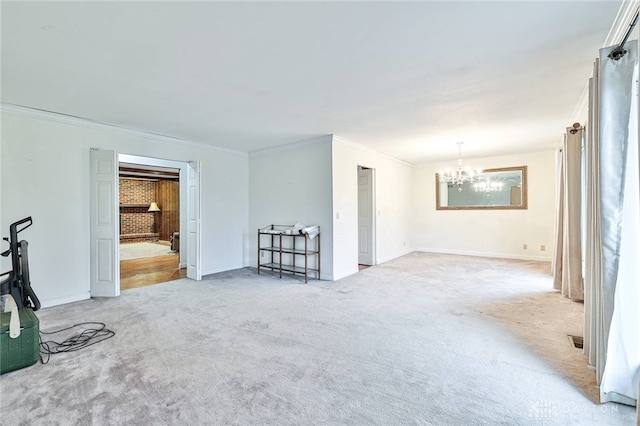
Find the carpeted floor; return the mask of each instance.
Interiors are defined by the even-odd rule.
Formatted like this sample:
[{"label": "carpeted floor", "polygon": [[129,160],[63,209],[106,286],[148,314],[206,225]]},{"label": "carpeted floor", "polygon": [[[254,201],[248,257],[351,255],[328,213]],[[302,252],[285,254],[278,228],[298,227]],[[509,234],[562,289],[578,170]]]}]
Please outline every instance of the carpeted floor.
[{"label": "carpeted floor", "polygon": [[170,250],[170,246],[161,243],[143,242],[137,243],[126,243],[120,244],[120,261],[159,256],[171,254],[176,254]]},{"label": "carpeted floor", "polygon": [[542,358],[556,370],[562,372],[572,384],[587,396],[595,403],[599,403],[599,389],[596,383],[594,370],[584,367],[587,360],[581,349],[570,349],[569,335],[583,337],[583,313],[584,305],[561,296],[555,290],[539,293],[525,294],[506,299],[498,303],[490,303],[481,307],[483,313],[492,317],[491,319],[517,337],[521,344]]},{"label": "carpeted floor", "polygon": [[339,425],[635,425],[635,409],[617,404],[594,405],[573,374],[586,371],[586,359],[568,345],[566,334],[580,330],[579,306],[552,291],[548,263],[414,253],[335,282],[303,281],[289,277],[281,279],[249,268],[212,275],[199,283],[186,279],[124,292],[117,299],[96,299],[40,310],[41,329],[48,331],[84,321],[103,321],[117,336],[81,351],[53,356],[48,365],[38,365],[0,376],[0,414],[12,424],[76,424]]}]

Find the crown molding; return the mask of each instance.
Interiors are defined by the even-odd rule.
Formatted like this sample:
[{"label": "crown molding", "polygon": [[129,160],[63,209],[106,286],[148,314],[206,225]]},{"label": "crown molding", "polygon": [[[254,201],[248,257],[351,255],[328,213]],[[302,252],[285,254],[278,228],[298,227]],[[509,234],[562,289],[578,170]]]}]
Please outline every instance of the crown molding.
[{"label": "crown molding", "polygon": [[622,40],[628,29],[631,23],[633,18],[640,7],[640,0],[636,0],[632,1],[623,1],[610,30],[604,42],[602,47],[607,47],[613,45],[619,44]]},{"label": "crown molding", "polygon": [[333,134],[332,136],[332,140],[352,147],[359,150],[363,150],[377,155],[383,157],[400,164],[406,166],[413,168],[415,165],[404,160],[399,159],[395,157],[380,152],[368,147],[346,139],[337,135]]},{"label": "crown molding", "polygon": [[213,146],[205,143],[192,141],[139,130],[137,130],[66,114],[33,108],[4,102],[0,104],[0,110],[2,113],[26,116],[41,120],[83,128],[102,131],[114,134],[123,135],[147,140],[157,142],[163,142],[176,144],[189,145],[226,152],[247,157],[247,153],[242,151]]},{"label": "crown molding", "polygon": [[[640,7],[640,0],[623,1],[604,42],[602,48],[619,44],[622,40],[631,23],[633,18]],[[588,105],[589,84],[588,80],[583,89],[582,93],[572,114],[571,121],[576,122],[584,121],[586,117]]]},{"label": "crown molding", "polygon": [[[487,155],[464,157],[464,161],[471,160],[484,163],[494,163],[495,165],[496,160],[508,160],[509,163],[520,162],[517,158],[518,157],[526,156],[550,152],[556,152],[559,147],[561,147],[561,141],[557,144],[551,145],[551,144],[536,148],[523,151],[511,152],[494,155]],[[441,159],[439,160],[418,164],[414,167],[418,170],[437,168],[440,169],[442,165],[449,164],[456,159]],[[485,168],[503,167],[505,166],[496,165],[498,166],[490,166]]]},{"label": "crown molding", "polygon": [[259,157],[263,155],[267,155],[287,151],[309,145],[319,144],[324,143],[331,142],[331,134],[323,134],[325,135],[320,135],[307,139],[287,144],[251,151],[249,154],[250,157]]}]

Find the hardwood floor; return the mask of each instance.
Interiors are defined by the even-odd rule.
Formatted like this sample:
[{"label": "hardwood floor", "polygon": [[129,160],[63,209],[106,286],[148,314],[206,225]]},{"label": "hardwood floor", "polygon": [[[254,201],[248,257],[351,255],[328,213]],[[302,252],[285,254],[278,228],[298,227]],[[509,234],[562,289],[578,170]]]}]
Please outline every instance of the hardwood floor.
[{"label": "hardwood floor", "polygon": [[175,253],[155,257],[120,261],[120,289],[124,290],[156,284],[186,277],[186,268],[179,269],[179,254]]}]

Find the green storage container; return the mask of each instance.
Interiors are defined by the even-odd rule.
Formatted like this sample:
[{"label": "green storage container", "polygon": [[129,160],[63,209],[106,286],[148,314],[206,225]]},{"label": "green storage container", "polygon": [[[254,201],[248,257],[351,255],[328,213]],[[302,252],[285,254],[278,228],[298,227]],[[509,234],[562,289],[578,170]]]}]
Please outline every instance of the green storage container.
[{"label": "green storage container", "polygon": [[9,328],[11,313],[1,313],[0,330],[0,374],[2,374],[32,365],[38,361],[39,351],[39,321],[31,308],[27,308],[19,310],[21,334],[16,338],[10,338],[9,333]]}]

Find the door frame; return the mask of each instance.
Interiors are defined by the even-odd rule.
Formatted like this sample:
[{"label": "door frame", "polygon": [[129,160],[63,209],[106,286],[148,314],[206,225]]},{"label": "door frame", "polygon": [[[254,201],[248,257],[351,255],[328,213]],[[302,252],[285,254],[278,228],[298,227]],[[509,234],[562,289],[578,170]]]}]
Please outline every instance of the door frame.
[{"label": "door frame", "polygon": [[[139,156],[119,153],[115,150],[104,150],[115,153],[117,163],[122,162],[153,166],[167,167],[179,169],[180,189],[180,233],[188,238],[180,238],[180,267],[187,267],[187,259],[191,264],[191,274],[187,274],[190,279],[201,280],[201,257],[200,196],[200,190],[199,167],[194,168],[192,163],[181,161]],[[119,296],[120,289],[119,256],[110,266],[113,279],[112,283],[113,287],[107,296]],[[102,214],[113,215],[112,220],[114,231],[118,235],[117,227],[119,222],[118,217],[118,208],[110,212],[99,212]],[[191,236],[187,235],[187,221],[190,216],[196,223],[195,230]],[[116,163],[114,178],[117,190],[119,188],[118,169]],[[96,263],[95,253],[91,252],[91,264]],[[115,255],[119,254],[119,234],[118,236],[118,245],[115,249]],[[92,186],[90,191],[93,200],[95,190]],[[196,250],[195,254],[188,255],[190,250]],[[103,296],[95,294],[91,291],[91,297]],[[196,241],[188,241],[194,236]],[[190,181],[193,187],[187,186]],[[92,242],[95,235],[91,235]],[[93,180],[93,171],[91,177]],[[116,208],[118,203],[116,199]]]},{"label": "door frame", "polygon": [[[181,236],[186,235],[187,229],[187,211],[186,213],[188,192],[187,185],[188,169],[189,163],[180,161],[162,159],[125,154],[118,154],[118,161],[121,162],[151,166],[165,167],[179,169],[179,174],[180,214],[180,222],[179,231]],[[186,238],[180,238],[180,245],[179,250],[180,256],[179,265],[182,269],[187,266],[187,254],[188,246],[186,242]]]}]

